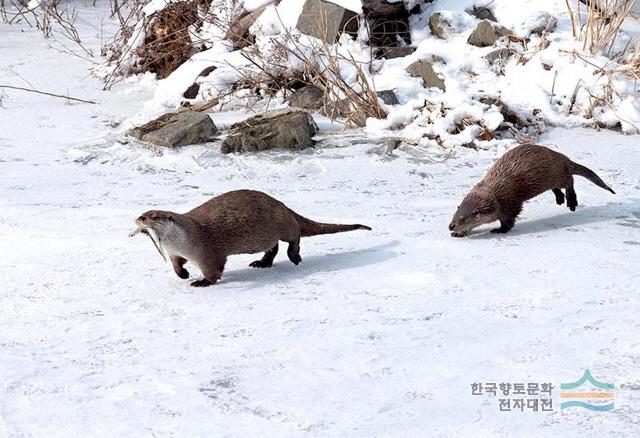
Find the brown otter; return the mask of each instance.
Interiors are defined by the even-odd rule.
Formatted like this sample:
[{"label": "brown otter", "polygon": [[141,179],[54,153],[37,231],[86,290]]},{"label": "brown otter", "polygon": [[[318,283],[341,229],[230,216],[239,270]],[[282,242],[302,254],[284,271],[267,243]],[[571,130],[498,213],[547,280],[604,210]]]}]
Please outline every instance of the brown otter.
[{"label": "brown otter", "polygon": [[542,146],[532,145],[521,145],[505,153],[489,170],[481,182],[476,185],[465,197],[455,213],[449,227],[453,237],[467,236],[472,229],[482,224],[500,221],[500,227],[491,231],[495,233],[506,233],[511,230],[524,202],[548,190],[552,190],[558,205],[565,203],[565,194],[560,190],[565,188],[567,206],[574,212],[578,204],[574,185],[573,174],[585,177],[598,186],[615,194],[592,170],[572,161],[564,155]]},{"label": "brown otter", "polygon": [[138,227],[129,236],[142,232],[148,234],[162,255],[167,254],[177,275],[183,279],[189,278],[189,273],[183,266],[188,261],[192,261],[202,272],[205,278],[191,283],[193,287],[213,285],[221,276],[228,256],[236,254],[266,252],[262,258],[251,263],[250,267],[263,268],[271,267],[278,250],[278,241],[282,240],[289,243],[287,252],[288,258],[296,265],[301,262],[299,243],[301,237],[335,233],[359,229],[372,230],[367,226],[358,224],[348,225],[318,223],[299,215],[277,200],[261,192],[248,190],[238,190],[229,192],[213,198],[203,204],[184,214],[154,210],[144,213],[135,222]]}]

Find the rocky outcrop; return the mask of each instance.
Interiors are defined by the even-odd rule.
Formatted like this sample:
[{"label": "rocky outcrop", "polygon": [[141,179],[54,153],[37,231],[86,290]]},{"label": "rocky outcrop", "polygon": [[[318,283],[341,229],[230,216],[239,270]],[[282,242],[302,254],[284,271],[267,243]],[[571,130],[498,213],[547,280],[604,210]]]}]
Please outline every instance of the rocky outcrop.
[{"label": "rocky outcrop", "polygon": [[297,108],[287,108],[267,112],[232,125],[228,135],[221,147],[222,153],[260,151],[274,149],[282,149],[299,150],[313,146],[313,137],[317,131],[317,126],[309,114],[304,110]]},{"label": "rocky outcrop", "polygon": [[359,28],[358,24],[357,13],[338,5],[322,0],[306,0],[296,26],[299,31],[303,33],[317,38],[330,44],[336,43],[343,32],[356,36]]},{"label": "rocky outcrop", "polygon": [[141,126],[130,129],[127,133],[131,137],[160,146],[174,148],[187,145],[196,144],[212,141],[212,137],[217,133],[217,129],[211,119],[206,113],[186,111],[186,112],[166,114]]},{"label": "rocky outcrop", "polygon": [[425,60],[418,60],[407,67],[406,71],[412,76],[422,78],[424,88],[438,88],[445,91],[445,84],[443,79],[434,71],[431,63]]}]

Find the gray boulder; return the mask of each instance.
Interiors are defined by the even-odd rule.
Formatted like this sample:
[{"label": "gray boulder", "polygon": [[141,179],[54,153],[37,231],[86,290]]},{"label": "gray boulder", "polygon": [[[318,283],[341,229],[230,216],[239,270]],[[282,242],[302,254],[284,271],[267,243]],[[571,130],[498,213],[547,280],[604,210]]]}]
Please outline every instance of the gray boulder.
[{"label": "gray boulder", "polygon": [[141,126],[130,129],[127,133],[131,137],[160,146],[174,148],[187,145],[203,143],[211,141],[213,136],[217,133],[217,129],[211,119],[206,113],[187,111],[186,112],[166,114]]},{"label": "gray boulder", "polygon": [[493,46],[500,37],[513,35],[513,32],[502,26],[492,24],[489,20],[481,20],[478,24],[475,30],[471,34],[468,40],[469,44],[479,47]]},{"label": "gray boulder", "polygon": [[500,48],[491,52],[484,57],[488,62],[492,64],[499,63],[503,63],[514,53],[508,48]]},{"label": "gray boulder", "polygon": [[444,91],[445,89],[445,84],[443,79],[439,77],[433,69],[432,64],[425,60],[418,60],[407,67],[406,70],[410,75],[414,77],[418,77],[422,78],[423,82],[423,86],[426,88],[431,88],[433,87],[438,88]]},{"label": "gray boulder", "polygon": [[228,136],[224,141],[221,147],[222,153],[260,151],[274,149],[282,149],[299,150],[313,146],[312,137],[317,133],[317,126],[309,114],[304,110],[297,108],[287,108],[271,111],[255,116],[231,126]]},{"label": "gray boulder", "polygon": [[394,105],[399,104],[399,102],[395,93],[393,90],[381,90],[383,91],[378,91],[376,94],[383,102],[384,103],[388,105]]},{"label": "gray boulder", "polygon": [[375,52],[375,57],[379,59],[382,58],[390,59],[399,58],[403,57],[408,56],[415,52],[416,48],[409,46],[396,46],[392,47],[385,47],[377,48]]},{"label": "gray boulder", "polygon": [[303,10],[298,19],[296,27],[300,32],[317,38],[330,44],[337,42],[341,33],[346,32],[353,35],[357,34],[359,25],[356,12],[350,10],[335,4],[321,0],[306,0],[303,6]]},{"label": "gray boulder", "polygon": [[497,20],[491,9],[483,6],[479,7],[475,6],[466,12],[471,15],[481,20],[487,20],[497,22]]},{"label": "gray boulder", "polygon": [[553,32],[556,28],[558,23],[556,18],[547,12],[541,11],[528,18],[523,25],[526,35],[542,35],[543,32],[549,33]]},{"label": "gray boulder", "polygon": [[318,110],[324,106],[325,94],[321,88],[313,85],[307,85],[293,92],[288,100],[291,107],[313,110]]}]

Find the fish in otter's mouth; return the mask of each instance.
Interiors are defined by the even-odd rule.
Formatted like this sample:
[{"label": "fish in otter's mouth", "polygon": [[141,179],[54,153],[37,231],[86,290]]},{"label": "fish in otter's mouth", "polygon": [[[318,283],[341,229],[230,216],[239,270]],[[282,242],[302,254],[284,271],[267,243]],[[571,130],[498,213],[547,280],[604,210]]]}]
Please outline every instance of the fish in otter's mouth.
[{"label": "fish in otter's mouth", "polygon": [[138,234],[142,233],[148,235],[152,241],[155,247],[162,257],[165,262],[167,261],[162,245],[160,237],[156,231],[152,228],[143,226],[139,226],[130,233],[128,237],[132,237]]}]

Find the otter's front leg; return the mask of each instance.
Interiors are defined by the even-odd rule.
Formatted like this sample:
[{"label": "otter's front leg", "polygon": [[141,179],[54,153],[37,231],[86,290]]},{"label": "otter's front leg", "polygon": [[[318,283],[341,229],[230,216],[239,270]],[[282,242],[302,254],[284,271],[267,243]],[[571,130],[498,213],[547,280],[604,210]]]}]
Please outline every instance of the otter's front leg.
[{"label": "otter's front leg", "polygon": [[186,279],[189,278],[189,273],[183,266],[188,261],[184,258],[179,256],[169,256],[174,270],[178,277],[182,279]]},{"label": "otter's front leg", "polygon": [[224,259],[212,260],[206,263],[202,263],[198,264],[205,278],[200,280],[197,280],[191,283],[191,287],[206,287],[214,284],[221,278],[224,267],[226,263],[226,256]]},{"label": "otter's front leg", "polygon": [[493,233],[498,233],[503,234],[508,232],[512,229],[515,224],[515,218],[509,218],[505,219],[500,219],[500,224],[501,224],[499,228],[493,229],[490,231]]}]

